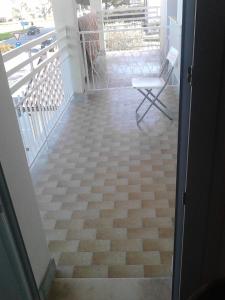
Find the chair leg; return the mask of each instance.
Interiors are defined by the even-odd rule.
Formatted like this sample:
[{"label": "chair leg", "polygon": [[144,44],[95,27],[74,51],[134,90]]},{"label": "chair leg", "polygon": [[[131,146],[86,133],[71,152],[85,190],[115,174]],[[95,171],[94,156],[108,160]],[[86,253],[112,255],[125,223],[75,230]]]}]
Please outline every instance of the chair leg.
[{"label": "chair leg", "polygon": [[[168,108],[167,107],[161,100],[160,101],[158,97],[157,100],[164,108]],[[150,92],[150,95],[154,97],[155,99],[156,95],[153,94],[155,93]]]},{"label": "chair leg", "polygon": [[158,101],[159,103],[162,102],[158,99],[159,93],[158,95],[154,95],[154,99],[151,99],[149,96],[150,92],[149,94],[145,94],[141,89],[138,89],[141,94],[144,95],[145,99],[146,99],[151,103],[148,108],[144,113],[141,118],[140,117],[137,121],[138,125],[143,119],[146,115],[153,105],[163,113],[168,119],[172,121],[173,119],[168,113],[158,106],[156,102]]},{"label": "chair leg", "polygon": [[150,104],[148,108],[141,117],[142,118],[137,119],[137,124],[139,124],[144,118],[153,105],[153,104],[154,103]]},{"label": "chair leg", "polygon": [[[137,115],[139,110],[147,98],[147,95],[148,97],[151,92],[151,90],[148,91],[147,89],[147,93],[144,97],[144,98],[139,105],[136,110],[136,115]],[[140,92],[139,88],[138,91]]]},{"label": "chair leg", "polygon": [[168,113],[159,107],[156,103],[152,103],[152,105],[153,105],[161,111],[168,119],[172,121],[173,119]]}]

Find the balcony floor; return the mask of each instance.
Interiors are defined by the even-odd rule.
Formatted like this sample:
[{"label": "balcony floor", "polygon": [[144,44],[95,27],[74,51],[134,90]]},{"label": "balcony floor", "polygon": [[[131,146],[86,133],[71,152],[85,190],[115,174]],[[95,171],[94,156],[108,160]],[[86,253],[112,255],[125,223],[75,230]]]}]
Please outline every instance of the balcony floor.
[{"label": "balcony floor", "polygon": [[115,88],[132,87],[131,81],[133,77],[142,77],[154,75],[159,74],[161,65],[161,55],[159,50],[142,50],[137,50],[109,51],[105,54],[99,54],[94,64],[96,73],[90,71],[89,75],[90,79],[93,78],[90,83],[90,89],[96,90],[100,89]]},{"label": "balcony floor", "polygon": [[161,97],[173,113],[175,121],[171,122],[157,110],[153,109],[138,129],[135,118],[135,110],[141,98],[135,90],[129,89],[120,89],[97,92],[72,102],[48,140],[48,144],[37,160],[32,170],[32,174],[40,210],[51,254],[55,259],[57,266],[57,277],[76,277],[80,278],[109,277],[162,277],[170,275],[173,247],[173,227],[174,211],[177,139],[177,122],[178,100],[174,88],[169,87]]}]

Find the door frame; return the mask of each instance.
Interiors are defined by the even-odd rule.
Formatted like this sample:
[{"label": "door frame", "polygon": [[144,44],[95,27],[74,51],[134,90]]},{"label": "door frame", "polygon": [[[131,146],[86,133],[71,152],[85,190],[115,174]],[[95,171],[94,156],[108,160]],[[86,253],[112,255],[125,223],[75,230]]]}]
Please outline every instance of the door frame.
[{"label": "door frame", "polygon": [[174,247],[173,274],[172,295],[172,299],[176,300],[180,299],[181,269],[182,264],[183,244],[184,223],[185,213],[184,198],[186,194],[187,175],[188,153],[190,122],[190,112],[191,106],[192,88],[190,84],[187,80],[188,68],[193,65],[194,46],[192,41],[194,41],[195,22],[196,12],[196,0],[183,0],[182,25],[181,57],[180,86],[179,113],[178,141],[177,170],[176,197],[175,222]]},{"label": "door frame", "polygon": [[[173,288],[173,300],[187,300],[192,293],[201,286],[220,277],[225,277],[225,183],[225,135],[224,131],[225,125],[225,2],[221,0],[216,1],[210,0],[184,0],[183,29],[183,37],[182,48],[183,52],[181,80],[180,119],[178,157],[177,192],[176,203],[177,208],[176,215],[174,265]],[[191,93],[189,94],[190,121],[187,127],[185,113],[189,116],[189,111],[185,111],[188,89],[185,88],[187,84],[187,69],[190,65],[186,56],[191,57],[190,47],[188,51],[188,44],[193,44],[193,52]],[[188,3],[196,4],[196,10],[195,19],[194,42],[190,43],[186,34],[188,23]]]},{"label": "door frame", "polygon": [[14,209],[10,194],[4,174],[3,169],[0,162],[0,218],[1,224],[4,224],[6,228],[1,230],[5,235],[5,247],[7,251],[10,255],[12,263],[15,268],[15,274],[18,280],[21,287],[24,291],[24,293],[29,299],[36,300],[40,300],[40,297],[38,289],[27,252],[20,229]]}]

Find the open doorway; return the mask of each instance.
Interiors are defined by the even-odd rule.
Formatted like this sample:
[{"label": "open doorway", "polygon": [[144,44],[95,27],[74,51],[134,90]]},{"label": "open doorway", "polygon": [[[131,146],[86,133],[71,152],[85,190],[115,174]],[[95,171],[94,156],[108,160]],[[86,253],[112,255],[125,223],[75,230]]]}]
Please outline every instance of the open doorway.
[{"label": "open doorway", "polygon": [[[104,7],[104,2],[99,12],[98,1],[92,1],[92,5],[82,6],[78,10],[81,47],[86,81],[86,95],[72,103],[52,136],[48,140],[48,146],[31,170],[50,250],[57,264],[57,277],[84,278],[148,278],[171,277],[174,238],[177,148],[178,126],[181,37],[182,3],[175,5],[168,2],[130,3],[126,2],[116,6]],[[135,111],[142,97],[131,85],[133,77],[157,76],[171,46],[179,51],[179,57],[167,86],[160,98],[172,113],[172,120],[168,119],[161,111],[153,107],[138,126],[135,116]],[[67,35],[72,34],[68,28]]]},{"label": "open doorway", "polygon": [[[9,76],[18,71],[25,63],[29,64],[25,78],[19,77],[19,83],[14,81],[10,89],[14,93],[26,83],[27,90],[14,98],[16,110],[33,179],[44,228],[46,233],[49,249],[57,265],[57,277],[82,278],[147,278],[171,277],[172,265],[175,207],[178,115],[179,107],[179,84],[180,76],[182,3],[133,1],[114,5],[97,7],[98,1],[92,1],[91,5],[80,7],[78,24],[80,27],[78,32],[84,71],[86,94],[75,97],[75,101],[70,103],[71,98],[67,68],[70,55],[61,57],[61,43],[65,38],[72,37],[74,32],[67,27],[61,31],[62,38],[51,32],[35,41],[30,45],[16,49],[15,53],[31,56],[22,63],[17,58],[18,65],[6,71]],[[141,98],[137,90],[131,87],[133,77],[157,76],[171,46],[177,49],[179,57],[166,88],[160,96],[160,101],[167,105],[172,115],[172,120],[163,115],[157,107],[153,107],[138,125],[135,116],[135,111]],[[14,58],[11,53],[3,56],[5,62]],[[68,104],[67,110],[56,127],[56,122]],[[35,62],[40,55],[43,59],[40,64]],[[40,154],[33,163],[40,149]]]},{"label": "open doorway", "polygon": [[[160,183],[149,183],[149,179],[161,178],[158,163],[151,166],[152,162],[157,162],[163,153],[168,163],[167,150],[158,154],[158,148],[152,146],[151,142],[163,138],[159,144],[165,145],[164,134],[148,136],[148,132],[155,132],[150,123],[151,119],[146,117],[145,122],[150,125],[149,130],[131,135],[137,128],[129,110],[133,107],[124,95],[122,90],[114,90],[115,98],[109,89],[105,92],[108,98],[94,94],[77,97],[47,141],[47,147],[41,154],[32,170],[39,206],[51,252],[57,264],[57,276],[71,279],[63,282],[64,294],[59,291],[58,296],[68,295],[67,282],[71,283],[72,277],[87,277],[108,277],[96,286],[103,297],[107,287],[102,283],[109,282],[108,275],[116,271],[118,277],[126,278],[138,270],[149,270],[149,277],[161,277],[157,264],[163,257],[169,260],[173,252],[163,256],[158,248],[160,241],[155,242],[158,234],[164,232],[164,237],[173,230],[163,230],[154,223],[159,215],[163,218],[164,208],[152,206],[168,203],[170,199],[151,199],[152,195],[166,197],[168,193],[148,188],[159,187]],[[173,299],[187,299],[196,289],[218,277],[224,276],[224,179],[224,146],[225,142],[224,129],[224,38],[225,19],[224,17],[225,5],[223,1],[213,2],[209,0],[199,1],[184,1],[184,15],[182,52],[180,112],[179,126],[178,177],[177,195],[175,257],[173,280]],[[25,165],[25,156],[21,156],[17,148],[16,153],[20,159],[15,155],[13,144],[6,143],[3,154],[10,152],[10,159],[5,159],[5,166],[9,165],[11,174],[20,171],[22,181],[27,175],[21,166]],[[23,103],[22,109],[15,108],[19,119],[25,112],[27,117],[35,117],[38,109],[41,116],[49,115],[50,121],[54,112],[45,103],[27,110],[28,101]],[[1,123],[1,138],[6,136],[14,140],[13,129],[18,130],[11,118],[7,108],[2,114]],[[134,279],[125,285],[123,280],[118,279],[113,291],[121,297],[120,288],[124,287],[126,292],[133,291]],[[1,68],[3,76],[1,90],[8,93],[17,90],[19,83],[8,88],[4,68]],[[4,62],[25,49],[21,47],[3,57]],[[49,72],[44,72],[40,64],[31,74],[36,74],[41,70],[47,77]],[[139,173],[147,177],[147,181],[129,175]],[[20,198],[20,205],[26,207],[23,203],[32,199],[26,196]],[[155,287],[148,282],[156,283],[152,280],[147,282],[149,294]],[[42,95],[47,90],[41,88],[34,95]],[[75,286],[75,293],[80,289],[80,279]],[[32,76],[30,75],[23,77],[21,85]],[[32,189],[28,180],[24,190]],[[30,242],[34,232],[28,229]],[[110,251],[119,247],[123,247],[123,251]],[[91,272],[91,261],[95,267],[95,273]],[[46,65],[52,61],[53,57],[48,57]],[[143,193],[147,198],[136,199]],[[168,126],[160,129],[166,131],[172,128]],[[163,295],[161,288],[155,296]],[[118,268],[119,262],[125,262],[122,267]],[[57,68],[57,74],[61,74],[61,68]],[[138,223],[140,215],[144,222]],[[142,290],[144,281],[139,281]],[[21,178],[15,177],[14,184]],[[148,159],[151,153],[155,159]],[[32,129],[35,123],[29,122]],[[152,110],[153,115],[160,112]],[[58,51],[53,58],[59,57]],[[36,87],[43,87],[40,82]],[[38,242],[43,243],[38,235]],[[22,162],[18,168],[17,161]],[[143,250],[146,243],[147,251]],[[18,65],[12,69],[18,70]],[[14,193],[16,199],[19,193]],[[165,100],[169,99],[165,93]],[[146,207],[139,207],[140,203]],[[213,17],[213,22],[208,22]],[[89,285],[90,290],[95,290]],[[13,72],[9,70],[7,75]],[[85,174],[87,178],[81,177]]]}]

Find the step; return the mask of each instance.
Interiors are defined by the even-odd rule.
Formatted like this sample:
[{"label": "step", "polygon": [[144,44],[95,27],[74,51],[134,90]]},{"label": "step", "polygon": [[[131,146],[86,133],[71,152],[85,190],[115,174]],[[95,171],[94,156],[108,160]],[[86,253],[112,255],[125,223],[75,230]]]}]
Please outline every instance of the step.
[{"label": "step", "polygon": [[128,279],[122,278],[116,279],[112,278],[96,279],[71,279],[55,279],[52,286],[48,300],[171,300],[171,278],[132,278]]}]

